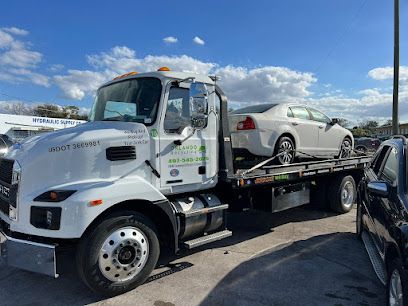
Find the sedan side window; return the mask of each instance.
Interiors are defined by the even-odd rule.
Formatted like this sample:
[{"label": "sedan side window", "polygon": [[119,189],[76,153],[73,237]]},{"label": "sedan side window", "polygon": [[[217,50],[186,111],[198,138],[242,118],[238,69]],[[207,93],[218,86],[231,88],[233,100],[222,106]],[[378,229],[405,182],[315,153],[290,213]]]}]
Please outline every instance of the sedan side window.
[{"label": "sedan side window", "polygon": [[330,118],[325,115],[319,111],[315,110],[316,109],[309,108],[309,110],[311,114],[313,119],[312,120],[324,123],[329,123],[331,122]]},{"label": "sedan side window", "polygon": [[295,106],[294,107],[290,107],[291,110],[294,118],[302,119],[306,120],[310,120],[310,116],[309,113],[305,107]]},{"label": "sedan side window", "polygon": [[394,186],[396,186],[397,181],[398,167],[398,153],[397,149],[393,147],[390,151],[381,174],[380,179],[385,181],[389,183]]}]

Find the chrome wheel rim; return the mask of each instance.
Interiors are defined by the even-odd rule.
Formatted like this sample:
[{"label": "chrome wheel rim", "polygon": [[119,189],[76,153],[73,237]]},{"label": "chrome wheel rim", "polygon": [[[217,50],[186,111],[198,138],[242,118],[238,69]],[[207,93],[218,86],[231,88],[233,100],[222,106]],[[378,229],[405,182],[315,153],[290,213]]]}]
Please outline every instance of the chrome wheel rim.
[{"label": "chrome wheel rim", "polygon": [[347,181],[344,185],[342,190],[341,193],[341,201],[343,205],[343,206],[348,208],[353,204],[354,196],[354,188],[353,184],[349,181]]},{"label": "chrome wheel rim", "polygon": [[341,147],[340,156],[341,158],[345,158],[350,157],[351,153],[351,145],[350,141],[346,139],[346,140],[343,141]]},{"label": "chrome wheel rim", "polygon": [[149,246],[148,241],[144,233],[139,229],[135,227],[125,227],[114,231],[107,237],[100,248],[99,257],[99,267],[102,274],[111,281],[116,282],[125,282],[135,277],[142,270],[146,263],[149,255]]},{"label": "chrome wheel rim", "polygon": [[401,279],[399,271],[396,268],[391,275],[389,289],[389,305],[392,306],[402,306],[403,304],[403,295]]},{"label": "chrome wheel rim", "polygon": [[280,154],[278,158],[281,164],[290,164],[293,159],[293,154],[294,154],[293,150],[293,146],[291,142],[286,140],[281,143],[280,144],[278,154]]}]

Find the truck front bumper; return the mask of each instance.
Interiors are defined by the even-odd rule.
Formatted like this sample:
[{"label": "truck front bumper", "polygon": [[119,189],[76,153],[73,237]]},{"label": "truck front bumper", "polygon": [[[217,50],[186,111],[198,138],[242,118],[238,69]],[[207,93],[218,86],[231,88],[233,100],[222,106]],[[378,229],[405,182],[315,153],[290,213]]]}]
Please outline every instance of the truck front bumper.
[{"label": "truck front bumper", "polygon": [[0,255],[7,265],[17,268],[51,276],[56,278],[58,275],[56,269],[56,246],[47,244],[38,243],[30,241],[13,238],[8,236],[0,230]]}]

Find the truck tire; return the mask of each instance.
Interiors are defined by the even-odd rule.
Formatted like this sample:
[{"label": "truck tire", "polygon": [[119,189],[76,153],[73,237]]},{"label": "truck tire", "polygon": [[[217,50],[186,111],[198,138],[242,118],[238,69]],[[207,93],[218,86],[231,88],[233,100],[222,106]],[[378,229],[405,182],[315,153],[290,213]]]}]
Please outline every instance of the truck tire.
[{"label": "truck tire", "polygon": [[339,176],[334,179],[330,184],[328,192],[328,200],[330,204],[331,209],[339,213],[346,213],[351,210],[356,199],[356,185],[354,180],[352,176],[348,175],[346,176]]},{"label": "truck tire", "polygon": [[79,275],[86,285],[94,291],[105,296],[113,296],[118,295],[133,289],[142,284],[148,277],[155,267],[159,257],[160,249],[155,227],[151,221],[143,215],[132,211],[124,211],[111,216],[105,219],[86,233],[81,239],[78,246],[76,257],[76,262]]},{"label": "truck tire", "polygon": [[402,265],[401,259],[396,258],[390,263],[387,278],[387,305],[401,305],[408,306],[408,277],[406,272]]}]

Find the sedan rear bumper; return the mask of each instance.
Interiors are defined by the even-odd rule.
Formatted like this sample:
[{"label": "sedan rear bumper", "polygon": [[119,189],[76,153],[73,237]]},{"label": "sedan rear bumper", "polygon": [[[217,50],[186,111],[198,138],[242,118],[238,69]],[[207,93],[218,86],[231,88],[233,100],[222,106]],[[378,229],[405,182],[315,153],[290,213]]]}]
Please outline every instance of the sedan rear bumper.
[{"label": "sedan rear bumper", "polygon": [[0,255],[7,265],[13,267],[54,277],[58,277],[56,269],[56,246],[47,244],[38,243],[30,241],[13,238],[6,235],[0,229]]}]

